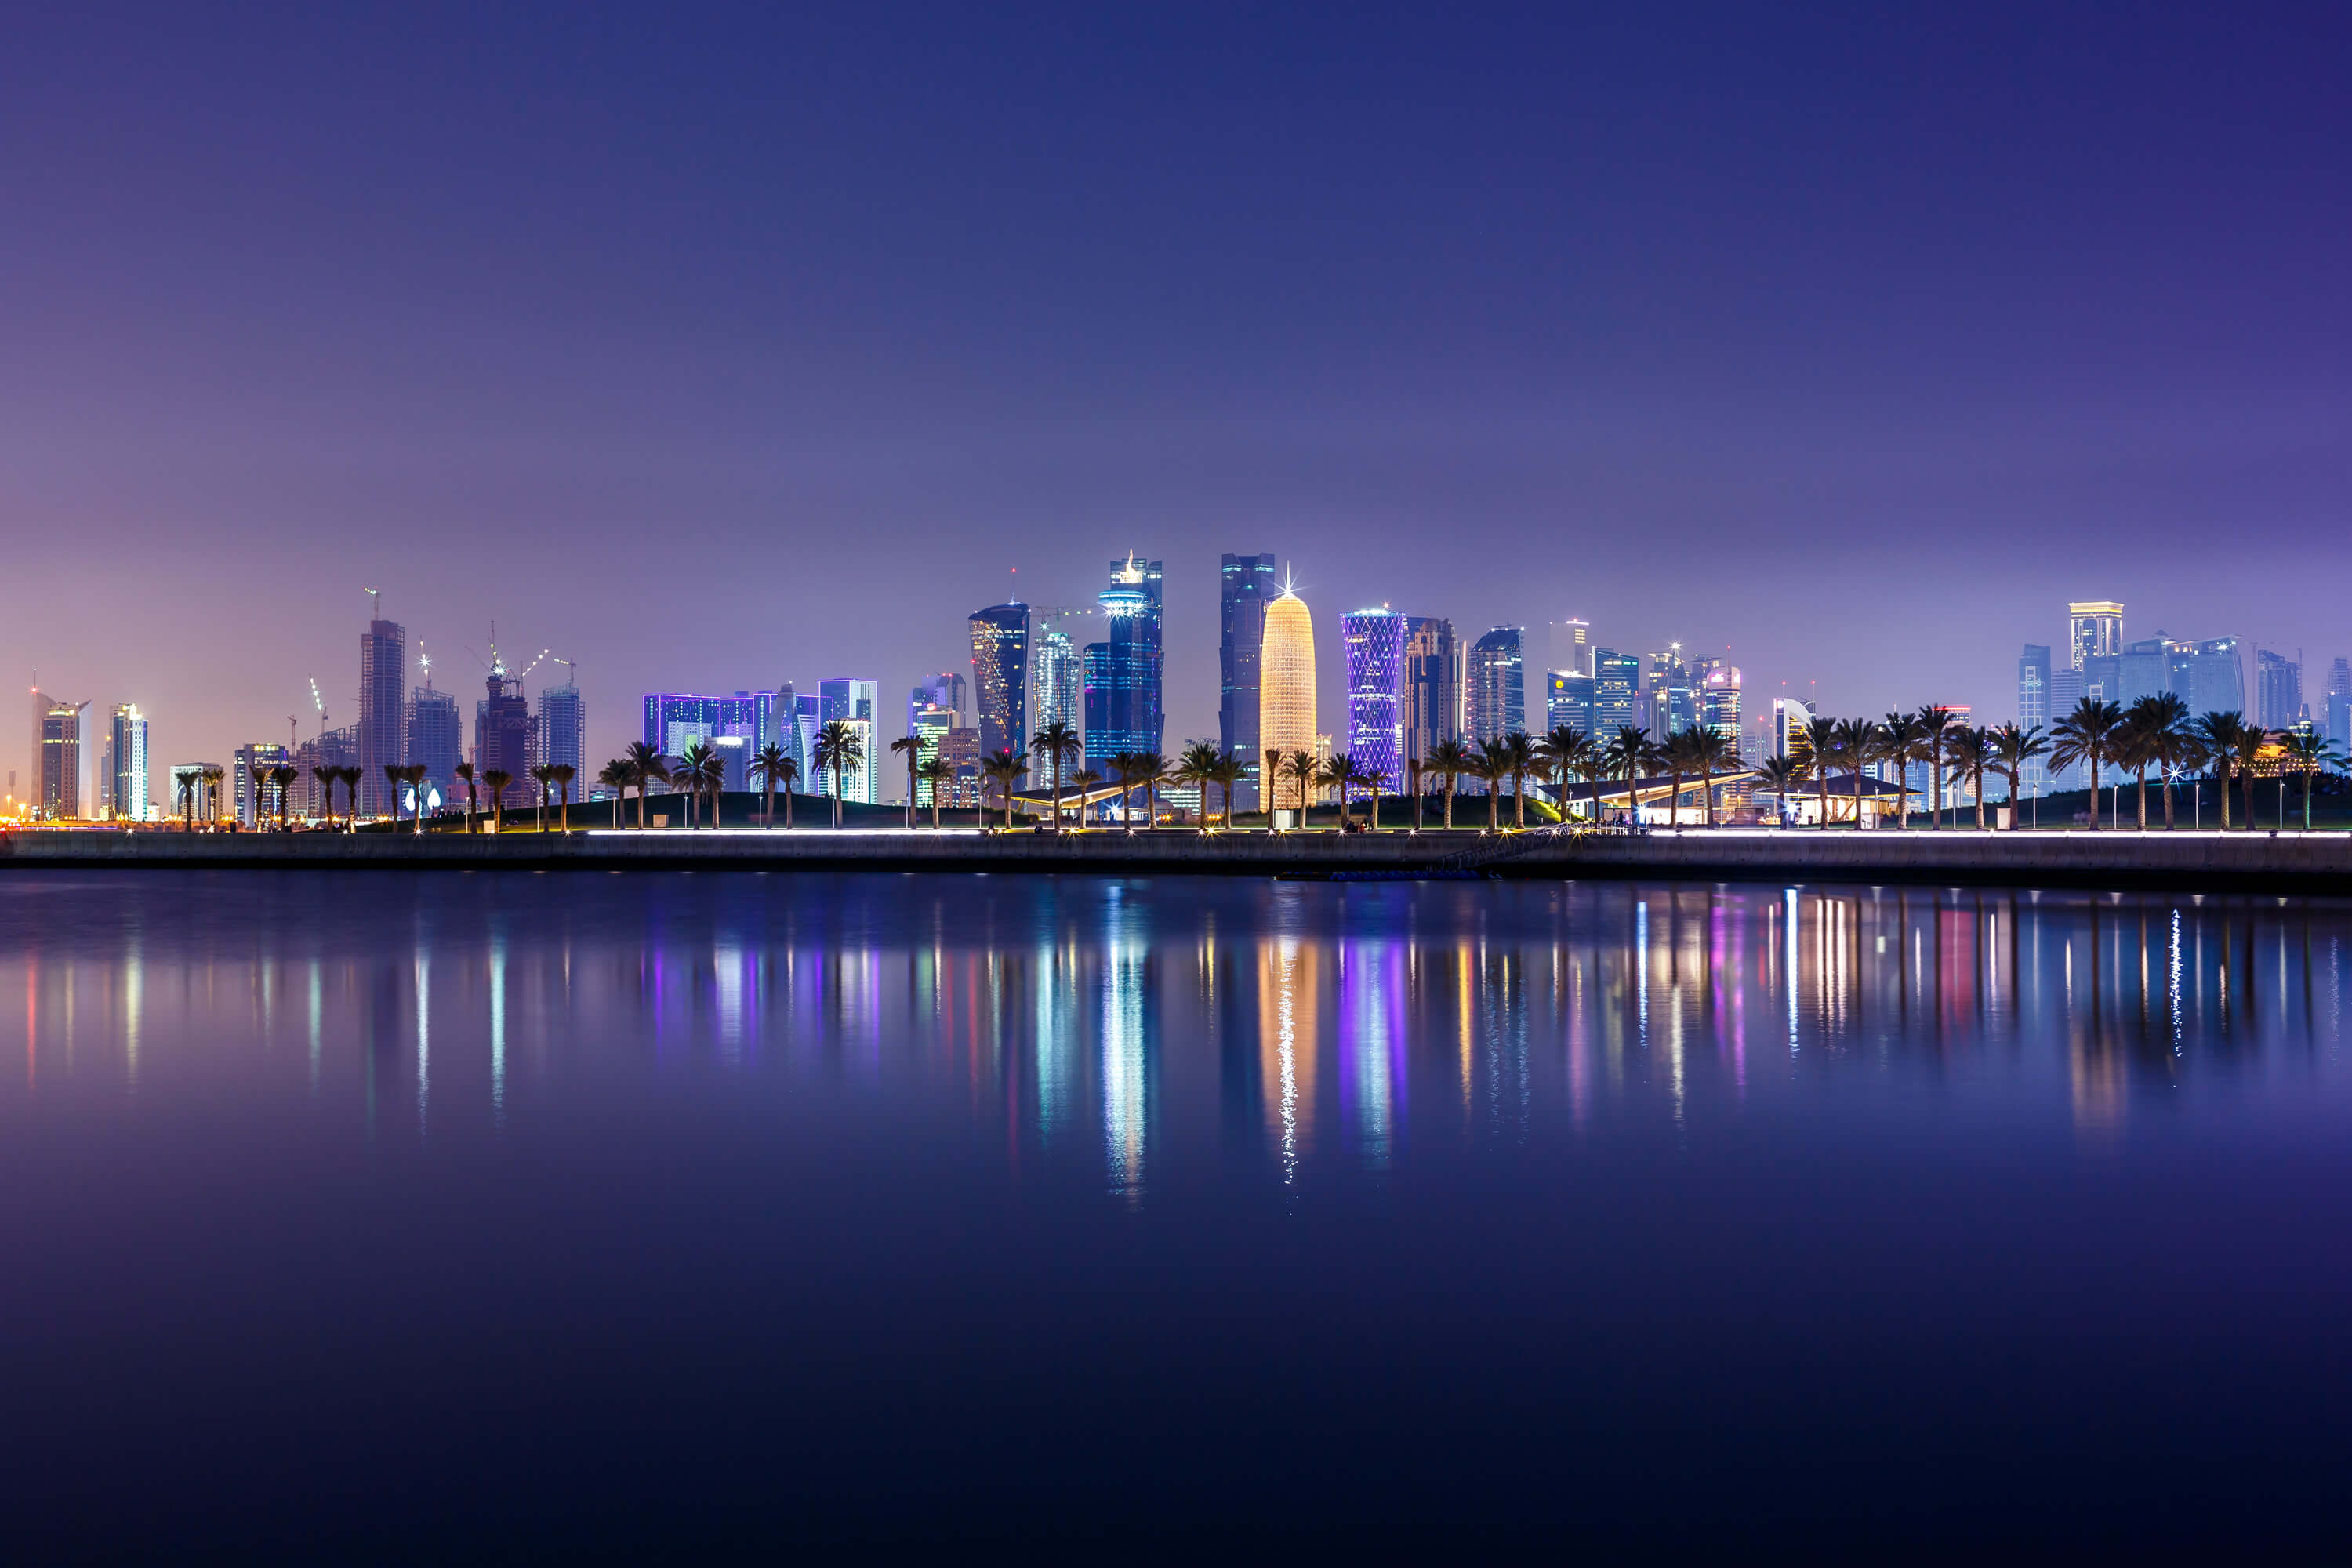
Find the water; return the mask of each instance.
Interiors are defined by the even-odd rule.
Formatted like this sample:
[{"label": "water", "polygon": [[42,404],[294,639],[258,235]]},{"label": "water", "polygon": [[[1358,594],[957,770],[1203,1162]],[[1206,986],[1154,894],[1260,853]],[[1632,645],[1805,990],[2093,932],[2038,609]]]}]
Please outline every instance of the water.
[{"label": "water", "polygon": [[584,1555],[993,1540],[1051,1556],[1190,1547],[1750,1546],[1794,1532],[1857,1548],[2304,1546],[2341,1537],[2351,1109],[2341,1026],[2352,906],[2255,899],[1601,884],[1306,885],[1203,879],[368,874],[17,876],[1,881],[0,1125],[0,1459],[20,1499],[12,1537],[44,1550],[367,1553],[467,1546]]}]

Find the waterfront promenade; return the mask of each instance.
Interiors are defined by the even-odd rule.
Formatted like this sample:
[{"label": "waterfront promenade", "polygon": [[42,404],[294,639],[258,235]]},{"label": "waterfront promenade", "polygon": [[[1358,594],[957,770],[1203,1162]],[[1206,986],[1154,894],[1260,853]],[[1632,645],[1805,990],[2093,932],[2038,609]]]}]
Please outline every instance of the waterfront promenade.
[{"label": "waterfront promenade", "polygon": [[1160,831],[1052,833],[803,828],[793,831],[668,829],[480,835],[22,831],[0,834],[0,865],[15,868],[341,868],[560,870],[710,869],[1233,874],[1354,879],[1437,875],[1524,878],[1786,879],[1803,881],[2178,888],[2352,895],[2352,833],[2186,831],[2001,834],[1954,829],[1864,832],[1763,828],[1655,830],[1645,834],[1370,834]]}]

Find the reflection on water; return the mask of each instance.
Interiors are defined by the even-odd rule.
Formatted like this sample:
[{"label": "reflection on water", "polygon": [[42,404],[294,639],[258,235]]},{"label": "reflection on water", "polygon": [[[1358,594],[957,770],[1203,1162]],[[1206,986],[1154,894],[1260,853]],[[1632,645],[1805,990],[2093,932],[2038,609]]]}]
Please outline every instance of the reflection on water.
[{"label": "reflection on water", "polygon": [[2085,1139],[2120,1136],[2147,1094],[2328,1081],[2338,1069],[2346,908],[2275,899],[1768,887],[1503,884],[1339,888],[1225,881],[874,878],[215,879],[204,882],[25,879],[7,885],[0,983],[23,1059],[0,1104],[107,1088],[129,1101],[205,1084],[299,1088],[319,1112],[373,1138],[494,1137],[587,1084],[662,1079],[761,1082],[935,1128],[944,1116],[998,1140],[1005,1170],[1081,1165],[1129,1204],[1183,1171],[1242,1165],[1290,1187],[1332,1173],[1391,1177],[1422,1153],[1505,1149],[1616,1128],[1684,1147],[1732,1119],[1861,1114],[1840,1085],[1932,1087],[1952,1105],[2060,1110]]}]

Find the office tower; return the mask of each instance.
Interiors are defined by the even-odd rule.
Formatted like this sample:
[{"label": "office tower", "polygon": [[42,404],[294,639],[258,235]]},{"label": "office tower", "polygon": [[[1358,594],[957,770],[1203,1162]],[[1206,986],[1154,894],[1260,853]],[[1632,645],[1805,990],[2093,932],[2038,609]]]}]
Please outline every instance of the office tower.
[{"label": "office tower", "polygon": [[1651,654],[1646,700],[1642,706],[1644,725],[1661,738],[1679,733],[1698,723],[1697,685],[1701,673],[1683,658],[1680,643],[1672,643],[1666,651]]},{"label": "office tower", "polygon": [[80,817],[82,810],[81,771],[81,714],[89,701],[74,702],[53,699],[37,690],[32,693],[37,771],[30,801],[36,819],[66,820]]},{"label": "office tower", "polygon": [[641,735],[642,742],[667,758],[680,758],[690,745],[707,742],[719,732],[719,698],[714,695],[682,693],[647,693],[642,699],[643,722]]},{"label": "office tower", "polygon": [[2242,659],[2245,646],[2240,637],[2199,640],[2177,674],[2179,683],[2174,689],[2183,697],[2194,717],[2214,712],[2243,712],[2247,709],[2245,674]]},{"label": "office tower", "polygon": [[[506,773],[509,782],[498,796],[509,810],[526,807],[537,800],[537,786],[528,770],[538,758],[538,726],[530,716],[520,678],[509,676],[493,648],[493,665],[485,680],[486,697],[477,702],[474,764],[482,778],[494,771]],[[492,798],[486,785],[478,785],[481,808],[488,809]]]},{"label": "office tower", "polygon": [[2123,645],[2122,620],[2124,606],[2119,602],[2092,601],[2069,603],[2070,668],[2081,670],[2088,658],[2118,655]]},{"label": "office tower", "polygon": [[359,795],[362,814],[390,816],[394,795],[384,767],[402,763],[405,725],[404,629],[401,625],[379,618],[371,620],[361,640],[359,752],[358,765],[362,769]]},{"label": "office tower", "polygon": [[2352,662],[2341,656],[2332,660],[2325,691],[2324,707],[2326,736],[2340,752],[2352,745]]},{"label": "office tower", "polygon": [[2173,650],[2183,646],[2159,633],[2156,637],[2136,640],[2123,646],[2117,663],[2117,689],[2114,700],[2127,708],[2143,697],[2165,694],[2172,689],[2170,671]]},{"label": "office tower", "polygon": [[927,676],[916,683],[910,693],[908,707],[910,726],[914,713],[925,708],[935,708],[946,710],[959,726],[964,722],[966,679],[962,673],[948,671]]},{"label": "office tower", "polygon": [[2304,715],[2300,662],[2266,649],[2257,651],[2256,687],[2256,722],[2267,730],[2282,731],[2293,728]]},{"label": "office tower", "polygon": [[1547,730],[1567,726],[1586,736],[1594,733],[1594,681],[1591,674],[1555,668],[1549,672],[1545,719]]},{"label": "office tower", "polygon": [[1597,647],[1594,651],[1593,734],[1604,740],[1613,736],[1620,728],[1635,725],[1640,670],[1639,657]]},{"label": "office tower", "polygon": [[[820,726],[839,721],[849,725],[859,740],[864,761],[856,766],[843,768],[841,777],[842,799],[851,803],[878,804],[877,782],[882,769],[874,754],[878,736],[878,683],[873,680],[838,678],[821,680],[818,696]],[[830,796],[834,788],[833,769],[824,769],[814,776],[814,793]]]},{"label": "office tower", "polygon": [[2082,697],[2103,702],[2120,703],[2122,659],[2120,655],[2093,655],[2085,658],[2079,670]]},{"label": "office tower", "polygon": [[[945,737],[957,727],[957,716],[950,709],[927,704],[911,714],[908,733],[917,738],[919,744],[916,761],[918,765],[941,755]],[[934,787],[929,782],[918,777],[915,786],[915,805],[927,808],[932,802]],[[948,796],[942,792],[941,805],[948,804]]]},{"label": "office tower", "polygon": [[464,798],[454,769],[464,758],[463,721],[457,696],[433,689],[429,683],[410,692],[404,751],[405,762],[426,768],[426,777],[422,788],[431,810],[436,801],[444,805]]},{"label": "office tower", "polygon": [[1473,645],[1465,660],[1466,737],[1475,742],[1489,741],[1526,729],[1523,676],[1523,629],[1509,626],[1492,629]]},{"label": "office tower", "polygon": [[799,738],[800,751],[797,760],[802,763],[803,792],[814,794],[815,773],[814,762],[816,740],[823,724],[823,699],[817,694],[802,695],[794,693],[793,716]]},{"label": "office tower", "polygon": [[[1316,745],[1317,679],[1311,614],[1302,599],[1288,590],[1266,605],[1259,665],[1260,702],[1257,726],[1262,763],[1265,751],[1276,750],[1286,755],[1302,751],[1312,752]],[[1267,802],[1294,800],[1278,780],[1263,780]]]},{"label": "office tower", "polygon": [[[293,763],[289,747],[281,743],[256,742],[241,746],[235,752],[233,785],[236,819],[248,829],[273,824],[277,817],[278,794],[268,775],[272,769]],[[287,801],[288,816],[292,814],[293,803],[290,793]]]},{"label": "office tower", "polygon": [[1402,724],[1406,759],[1426,758],[1437,742],[1459,739],[1461,731],[1462,689],[1461,648],[1450,621],[1443,617],[1411,616],[1404,653],[1404,712]]},{"label": "office tower", "polygon": [[1131,554],[1110,563],[1110,586],[1097,596],[1108,623],[1108,637],[1087,647],[1084,668],[1087,682],[1085,752],[1089,764],[1102,770],[1108,757],[1125,752],[1160,752],[1164,723],[1162,706],[1162,566],[1159,561],[1139,561]]},{"label": "office tower", "polygon": [[1591,672],[1589,624],[1580,618],[1571,617],[1549,623],[1549,666],[1551,669],[1589,676]]},{"label": "office tower", "polygon": [[1348,678],[1348,749],[1353,760],[1379,780],[1378,788],[1391,793],[1403,789],[1404,647],[1408,619],[1384,606],[1342,615],[1341,626]]},{"label": "office tower", "polygon": [[216,786],[209,781],[210,763],[174,764],[169,771],[170,796],[163,803],[163,816],[189,822],[210,822],[218,820],[220,802]]},{"label": "office tower", "polygon": [[986,608],[969,616],[973,672],[972,686],[983,751],[992,754],[1003,749],[1024,752],[1030,738],[1027,710],[1030,616],[1027,605],[1016,601]]},{"label": "office tower", "polygon": [[1700,679],[1697,723],[1738,746],[1741,739],[1742,674],[1740,668],[1715,660]]},{"label": "office tower", "polygon": [[[542,760],[549,765],[568,765],[575,771],[575,794],[583,790],[595,770],[588,767],[584,724],[584,706],[574,679],[562,685],[543,687],[539,696],[539,721]],[[431,763],[432,758],[412,753],[411,762]]]},{"label": "office tower", "polygon": [[[312,770],[322,767],[339,768],[358,766],[357,724],[323,731],[296,746],[293,764],[297,769],[290,810],[303,816],[315,819],[347,808],[351,798],[348,789],[339,781],[332,786],[332,798]],[[462,789],[450,794],[445,785],[445,799],[462,796]],[[451,722],[457,723],[454,701],[451,698]]]},{"label": "office tower", "polygon": [[150,798],[148,748],[149,722],[135,704],[121,704],[113,708],[110,722],[106,768],[106,805],[114,819],[133,821],[153,820],[156,815]]},{"label": "office tower", "polygon": [[1221,700],[1219,723],[1219,749],[1234,753],[1247,768],[1247,778],[1235,787],[1236,809],[1257,810],[1263,758],[1259,738],[1260,665],[1266,607],[1282,590],[1276,580],[1276,557],[1270,553],[1226,553],[1221,557]]},{"label": "office tower", "polygon": [[1057,626],[1033,633],[1031,721],[1034,732],[1057,722],[1068,725],[1075,733],[1084,731],[1084,689],[1082,662],[1076,645]]},{"label": "office tower", "polygon": [[969,725],[950,729],[940,739],[940,753],[955,771],[945,805],[971,807],[979,805],[984,779],[981,770],[982,757],[977,729]]},{"label": "office tower", "polygon": [[1769,754],[1785,757],[1809,769],[1813,759],[1808,726],[1814,717],[1808,704],[1797,699],[1775,698],[1772,702]]}]

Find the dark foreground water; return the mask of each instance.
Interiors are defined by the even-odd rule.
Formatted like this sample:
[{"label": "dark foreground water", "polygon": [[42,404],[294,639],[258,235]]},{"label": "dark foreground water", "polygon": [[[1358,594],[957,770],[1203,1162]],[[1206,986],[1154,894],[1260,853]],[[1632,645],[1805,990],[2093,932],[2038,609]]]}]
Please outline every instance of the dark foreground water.
[{"label": "dark foreground water", "polygon": [[862,1549],[905,1539],[1006,1542],[1046,1557],[1396,1548],[1759,1546],[1799,1534],[1832,1552],[2335,1547],[2344,1541],[2352,1386],[2352,1096],[2341,1031],[2351,907],[2244,899],[1536,884],[1320,886],[1195,879],[367,874],[0,879],[0,1462],[19,1549],[310,1553]]}]

